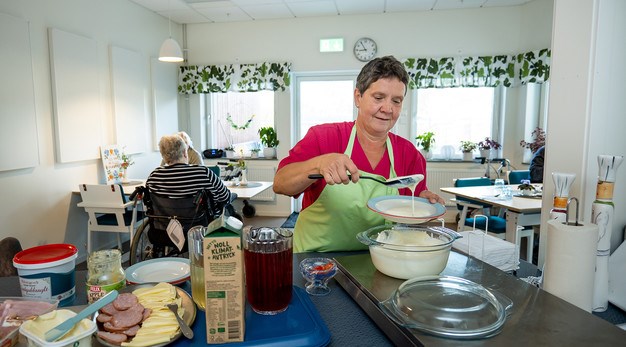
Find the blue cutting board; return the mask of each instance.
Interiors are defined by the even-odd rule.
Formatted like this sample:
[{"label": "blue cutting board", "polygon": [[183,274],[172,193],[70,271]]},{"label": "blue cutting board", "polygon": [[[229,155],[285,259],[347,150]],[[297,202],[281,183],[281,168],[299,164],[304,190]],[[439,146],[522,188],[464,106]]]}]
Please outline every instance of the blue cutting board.
[{"label": "blue cutting board", "polygon": [[245,341],[239,342],[207,345],[205,312],[198,310],[195,321],[192,326],[194,337],[191,341],[182,336],[171,345],[176,346],[195,346],[199,345],[216,346],[273,346],[283,347],[300,346],[327,346],[330,342],[330,332],[306,292],[301,288],[293,286],[292,300],[287,310],[276,315],[270,316],[261,315],[254,312],[246,302]]}]

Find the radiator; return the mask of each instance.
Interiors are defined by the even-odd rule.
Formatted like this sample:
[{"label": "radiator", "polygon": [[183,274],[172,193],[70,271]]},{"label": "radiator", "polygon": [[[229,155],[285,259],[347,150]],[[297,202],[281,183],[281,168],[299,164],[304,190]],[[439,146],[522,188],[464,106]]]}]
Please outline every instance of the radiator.
[{"label": "radiator", "polygon": [[[273,182],[275,173],[276,171],[276,167],[252,167],[248,166],[247,179],[250,181],[266,181]],[[250,199],[254,201],[275,201],[276,195],[271,188],[266,189],[266,190]]]},{"label": "radiator", "polygon": [[482,177],[484,174],[484,169],[469,169],[459,170],[434,168],[436,169],[427,169],[427,185],[429,190],[438,194],[446,201],[446,206],[456,206],[449,200],[455,197],[450,194],[441,192],[439,188],[446,187],[450,187],[454,186],[454,179],[461,178]]}]

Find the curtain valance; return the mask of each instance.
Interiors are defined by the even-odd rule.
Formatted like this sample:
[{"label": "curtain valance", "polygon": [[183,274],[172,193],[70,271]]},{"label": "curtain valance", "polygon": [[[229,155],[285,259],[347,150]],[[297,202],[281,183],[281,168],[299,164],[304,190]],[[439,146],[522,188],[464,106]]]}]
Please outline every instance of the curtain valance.
[{"label": "curtain valance", "polygon": [[551,51],[547,48],[513,55],[484,56],[480,57],[410,58],[402,61],[410,77],[409,89],[424,88],[469,87],[495,87],[500,85],[511,87],[529,83],[545,83],[549,77]]},{"label": "curtain valance", "polygon": [[235,91],[242,92],[253,92],[262,90],[285,91],[290,84],[290,73],[291,63],[276,63],[264,62],[256,64],[232,64],[226,65],[184,66],[180,67],[178,90],[180,94],[196,94]]}]

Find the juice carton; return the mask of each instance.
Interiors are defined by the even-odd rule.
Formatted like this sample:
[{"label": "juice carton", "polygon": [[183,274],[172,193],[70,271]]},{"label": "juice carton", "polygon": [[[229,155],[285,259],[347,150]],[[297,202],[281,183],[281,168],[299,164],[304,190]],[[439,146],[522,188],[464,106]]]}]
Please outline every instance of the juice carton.
[{"label": "juice carton", "polygon": [[207,226],[203,242],[204,271],[206,298],[206,306],[205,310],[207,329],[207,344],[214,344],[232,342],[240,342],[244,340],[245,330],[245,298],[243,252],[241,245],[241,231],[243,224],[238,220],[232,217],[227,218],[222,215]]}]

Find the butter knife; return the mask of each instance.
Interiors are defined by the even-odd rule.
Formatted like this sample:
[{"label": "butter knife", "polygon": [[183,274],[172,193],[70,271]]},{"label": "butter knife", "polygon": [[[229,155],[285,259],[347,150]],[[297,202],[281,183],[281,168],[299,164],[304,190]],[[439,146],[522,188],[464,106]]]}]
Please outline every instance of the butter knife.
[{"label": "butter knife", "polygon": [[47,342],[51,342],[55,341],[63,336],[68,332],[79,322],[83,319],[86,318],[97,311],[101,308],[110,303],[118,296],[118,290],[113,290],[97,301],[88,306],[77,314],[77,315],[66,320],[55,327],[49,330],[45,333],[44,338]]}]

